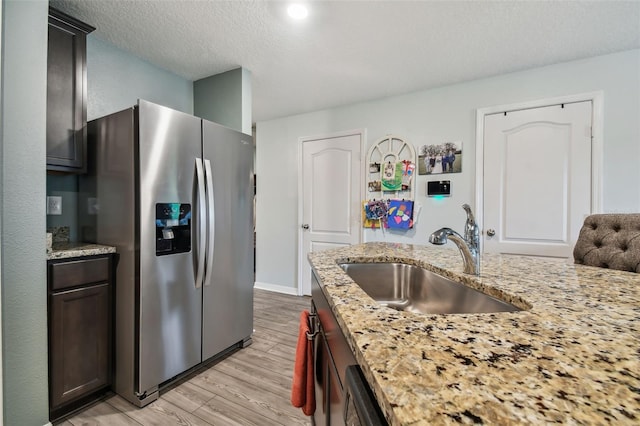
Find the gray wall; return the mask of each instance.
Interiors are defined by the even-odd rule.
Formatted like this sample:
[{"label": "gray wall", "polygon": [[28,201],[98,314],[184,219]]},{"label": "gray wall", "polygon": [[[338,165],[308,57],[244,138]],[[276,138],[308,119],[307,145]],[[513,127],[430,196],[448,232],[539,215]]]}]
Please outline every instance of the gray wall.
[{"label": "gray wall", "polygon": [[250,135],[252,122],[251,117],[251,73],[242,67],[198,80],[193,82],[194,94],[194,115],[215,122]]},{"label": "gray wall", "polygon": [[48,3],[44,1],[9,1],[4,1],[3,22],[3,94],[2,149],[0,187],[2,224],[2,302],[3,394],[4,424],[8,426],[43,425],[48,422],[46,287],[45,194],[46,84],[47,34]]},{"label": "gray wall", "polygon": [[[87,76],[88,96],[87,115],[89,120],[103,116],[133,106],[140,98],[191,114],[193,113],[193,85],[191,81],[155,66],[119,49],[111,44],[98,39],[90,34],[87,40]],[[47,215],[47,227],[60,226],[69,226],[71,242],[79,239],[77,228],[77,177],[71,176],[47,175],[47,195],[62,196],[62,215]]]},{"label": "gray wall", "polygon": [[90,34],[87,40],[87,65],[88,97],[87,118],[91,120],[133,106],[139,98],[175,109],[186,113],[193,114],[193,87],[191,81],[148,63],[112,45],[97,38]]},{"label": "gray wall", "polygon": [[70,241],[78,241],[77,219],[78,187],[78,177],[75,175],[47,175],[46,180],[46,196],[58,196],[62,197],[62,215],[46,215],[46,222],[47,229],[54,227],[61,227],[65,226],[70,228],[69,237]]},{"label": "gray wall", "polygon": [[475,143],[476,109],[485,107],[602,90],[604,94],[604,146],[603,207],[606,212],[635,212],[640,211],[640,75],[640,49],[565,63],[364,103],[257,123],[256,159],[257,189],[257,239],[256,280],[259,285],[297,287],[298,199],[298,153],[300,137],[327,134],[339,131],[365,128],[368,134],[364,153],[374,141],[390,133],[403,136],[417,148],[422,145],[450,141],[463,141],[462,173],[447,175],[452,184],[452,196],[444,200],[426,199],[426,176],[417,176],[416,201],[423,206],[418,225],[409,233],[365,230],[364,241],[378,240],[426,244],[429,232],[443,226],[449,226],[461,232],[465,216],[460,206],[464,203],[475,204]]}]

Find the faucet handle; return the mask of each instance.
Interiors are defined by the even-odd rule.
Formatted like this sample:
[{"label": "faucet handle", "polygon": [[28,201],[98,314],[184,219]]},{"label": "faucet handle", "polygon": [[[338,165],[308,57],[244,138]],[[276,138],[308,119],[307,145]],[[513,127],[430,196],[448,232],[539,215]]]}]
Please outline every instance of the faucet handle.
[{"label": "faucet handle", "polygon": [[467,215],[467,221],[474,222],[475,222],[475,219],[470,206],[466,203],[462,205],[462,207],[465,211]]}]

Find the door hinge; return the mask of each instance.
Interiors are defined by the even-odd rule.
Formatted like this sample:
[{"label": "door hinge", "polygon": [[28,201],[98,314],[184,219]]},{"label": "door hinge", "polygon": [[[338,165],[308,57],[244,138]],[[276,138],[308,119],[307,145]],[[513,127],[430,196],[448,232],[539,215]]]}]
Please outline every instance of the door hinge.
[{"label": "door hinge", "polygon": [[591,126],[587,126],[585,129],[585,137],[591,137],[589,138],[593,139],[593,128]]}]

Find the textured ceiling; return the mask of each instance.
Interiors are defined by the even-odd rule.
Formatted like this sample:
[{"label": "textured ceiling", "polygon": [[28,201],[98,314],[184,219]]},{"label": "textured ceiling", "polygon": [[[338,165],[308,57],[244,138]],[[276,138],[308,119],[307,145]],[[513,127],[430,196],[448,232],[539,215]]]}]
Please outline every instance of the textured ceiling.
[{"label": "textured ceiling", "polygon": [[158,66],[189,79],[195,80],[242,66],[253,73],[253,121],[259,121],[461,82],[541,66],[640,47],[640,1],[306,1],[311,12],[305,22],[292,22],[286,15],[286,1],[99,0],[50,0],[53,6],[96,27],[95,36]]}]

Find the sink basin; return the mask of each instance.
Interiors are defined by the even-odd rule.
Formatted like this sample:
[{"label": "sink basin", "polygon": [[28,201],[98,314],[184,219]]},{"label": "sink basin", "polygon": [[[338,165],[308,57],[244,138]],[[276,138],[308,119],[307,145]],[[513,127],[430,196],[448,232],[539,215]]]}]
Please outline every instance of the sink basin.
[{"label": "sink basin", "polygon": [[368,295],[380,304],[398,310],[428,314],[483,313],[520,311],[521,309],[513,305],[417,266],[399,263],[342,263],[341,267]]}]

